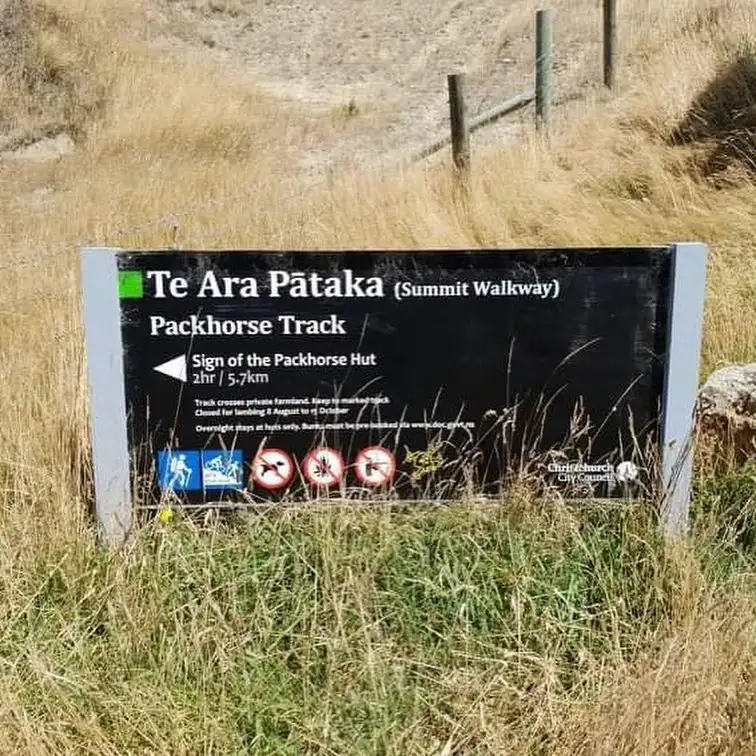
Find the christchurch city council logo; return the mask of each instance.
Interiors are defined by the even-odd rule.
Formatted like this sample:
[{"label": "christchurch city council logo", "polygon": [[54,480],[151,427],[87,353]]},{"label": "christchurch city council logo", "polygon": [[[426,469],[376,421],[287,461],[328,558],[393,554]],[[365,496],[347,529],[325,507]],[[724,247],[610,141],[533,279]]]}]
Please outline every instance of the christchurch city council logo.
[{"label": "christchurch city council logo", "polygon": [[638,476],[639,471],[637,467],[633,462],[627,461],[623,461],[616,466],[616,476],[618,481],[624,483],[634,481]]}]

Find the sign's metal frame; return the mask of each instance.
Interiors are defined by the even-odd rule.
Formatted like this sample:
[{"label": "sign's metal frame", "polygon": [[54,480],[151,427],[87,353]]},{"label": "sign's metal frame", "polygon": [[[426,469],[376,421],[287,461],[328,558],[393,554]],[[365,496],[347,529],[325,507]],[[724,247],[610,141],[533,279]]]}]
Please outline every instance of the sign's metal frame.
[{"label": "sign's metal frame", "polygon": [[[91,410],[92,439],[97,520],[103,536],[110,542],[122,542],[133,526],[131,467],[128,440],[120,301],[118,297],[118,255],[126,251],[119,248],[82,248],[83,304]],[[669,244],[672,267],[665,377],[662,406],[661,465],[663,491],[661,504],[666,533],[671,537],[683,536],[688,529],[693,467],[693,440],[703,326],[708,248],[703,242]]]}]

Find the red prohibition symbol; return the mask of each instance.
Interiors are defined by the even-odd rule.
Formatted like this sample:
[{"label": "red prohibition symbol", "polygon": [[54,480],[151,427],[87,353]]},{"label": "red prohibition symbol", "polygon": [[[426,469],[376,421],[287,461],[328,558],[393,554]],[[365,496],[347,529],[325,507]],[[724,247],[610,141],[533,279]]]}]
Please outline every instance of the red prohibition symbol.
[{"label": "red prohibition symbol", "polygon": [[252,478],[260,487],[269,490],[276,490],[285,487],[292,479],[294,472],[294,465],[291,457],[283,450],[272,448],[261,451],[254,460],[252,470]]},{"label": "red prohibition symbol", "polygon": [[377,487],[388,483],[393,479],[396,469],[395,455],[390,451],[380,446],[372,446],[359,451],[355,461],[355,473],[357,477],[364,485]]},{"label": "red prohibition symbol", "polygon": [[307,481],[313,485],[324,487],[330,487],[337,484],[343,477],[345,465],[342,455],[337,451],[328,447],[320,447],[308,453],[303,462],[303,474]]}]

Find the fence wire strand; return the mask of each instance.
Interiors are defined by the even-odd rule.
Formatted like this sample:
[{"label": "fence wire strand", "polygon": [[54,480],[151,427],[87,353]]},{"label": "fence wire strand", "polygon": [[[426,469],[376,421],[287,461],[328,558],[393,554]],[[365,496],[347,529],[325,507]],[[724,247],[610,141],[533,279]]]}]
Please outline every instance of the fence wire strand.
[{"label": "fence wire strand", "polygon": [[[72,254],[86,246],[110,246],[114,237],[132,236],[165,225],[167,229],[175,229],[175,236],[182,237],[181,221],[200,211],[228,209],[242,201],[263,194],[259,189],[248,189],[243,192],[222,198],[199,201],[185,205],[180,211],[163,214],[159,217],[128,227],[114,226],[77,245],[59,243],[52,246],[44,245],[45,250],[26,256],[16,257],[0,261],[0,271],[9,271],[44,266],[52,260],[60,260],[63,255]],[[308,196],[299,191],[280,196],[274,196],[270,198],[277,205],[284,205],[283,209],[261,208],[252,208],[248,211],[250,219],[258,218],[282,220],[292,203],[304,203]],[[207,227],[200,226],[196,231],[189,231],[187,236],[183,241],[190,242],[194,239],[204,241],[225,232],[232,232],[238,229],[245,221],[239,222],[228,222]]]}]

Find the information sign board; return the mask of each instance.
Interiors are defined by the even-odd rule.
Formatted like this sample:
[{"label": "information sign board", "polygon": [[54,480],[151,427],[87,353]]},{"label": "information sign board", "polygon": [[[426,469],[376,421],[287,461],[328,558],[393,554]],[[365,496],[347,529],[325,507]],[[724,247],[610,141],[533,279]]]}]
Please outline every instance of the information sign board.
[{"label": "information sign board", "polygon": [[[467,250],[311,252],[83,250],[85,313],[93,406],[95,467],[101,511],[128,516],[133,498],[145,503],[170,495],[185,505],[249,504],[324,496],[444,500],[468,493],[497,494],[509,475],[526,473],[567,496],[616,497],[642,493],[689,465],[689,454],[679,452],[692,423],[700,345],[707,248],[703,245],[553,250]],[[674,462],[664,443],[676,446]]]}]

